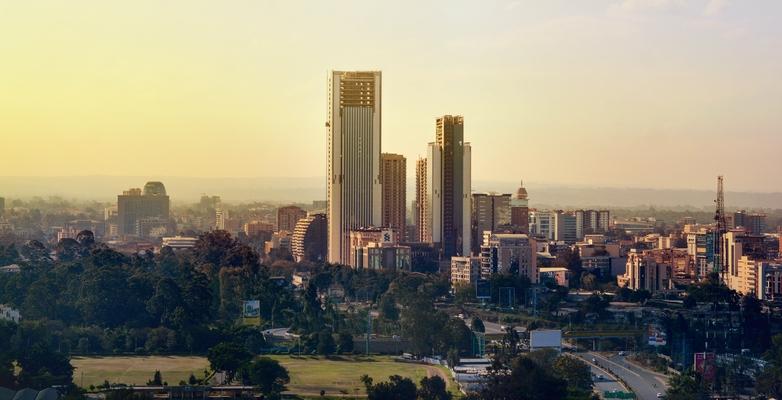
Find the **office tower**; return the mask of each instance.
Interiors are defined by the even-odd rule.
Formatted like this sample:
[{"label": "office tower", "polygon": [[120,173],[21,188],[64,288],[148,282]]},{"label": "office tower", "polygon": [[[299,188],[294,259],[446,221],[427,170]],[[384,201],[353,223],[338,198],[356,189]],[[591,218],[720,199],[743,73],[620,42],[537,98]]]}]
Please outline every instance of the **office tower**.
[{"label": "office tower", "polygon": [[1,217],[4,213],[5,207],[5,199],[2,197],[0,197],[0,215]]},{"label": "office tower", "polygon": [[392,228],[396,230],[399,237],[404,237],[406,229],[406,157],[397,154],[381,153],[381,160],[382,209],[382,226]]},{"label": "office tower", "polygon": [[495,234],[487,233],[482,236],[484,238],[480,253],[481,261],[481,274],[484,279],[488,279],[493,274],[512,274],[528,277],[533,284],[538,282],[537,253],[536,241],[525,234]]},{"label": "office tower", "polygon": [[382,198],[380,178],[381,130],[381,71],[352,72],[332,71],[329,77],[329,94],[327,127],[329,143],[328,198],[328,262],[347,264],[349,260],[349,233],[352,228],[381,225],[381,208]]},{"label": "office tower", "polygon": [[572,244],[576,242],[578,238],[577,236],[579,231],[577,223],[577,214],[572,212],[565,212],[560,210],[553,213],[553,219],[552,223],[554,240],[559,241],[564,241],[565,243]]},{"label": "office tower", "polygon": [[431,222],[431,203],[428,196],[427,165],[427,158],[419,158],[416,162],[416,196],[415,203],[416,211],[414,216],[418,233],[417,242],[432,243]]},{"label": "office tower", "polygon": [[[170,223],[170,201],[164,186],[161,182],[147,182],[143,189],[133,188],[123,192],[123,194],[118,195],[117,208],[119,235],[124,236],[145,236],[145,230],[152,229],[154,225],[159,226]],[[139,222],[143,222],[143,227],[139,226]]]},{"label": "office tower", "polygon": [[471,145],[464,142],[463,116],[444,115],[436,120],[436,142],[429,143],[425,171],[426,203],[425,208],[428,239],[439,248],[443,259],[449,259],[453,256],[465,256],[470,254],[471,240],[471,198],[470,194],[471,188]]},{"label": "office tower", "polygon": [[285,231],[292,232],[299,220],[306,217],[308,213],[299,207],[291,205],[291,206],[282,207],[277,209],[277,231]]},{"label": "office tower", "polygon": [[325,261],[327,250],[327,240],[328,226],[325,213],[316,213],[299,220],[295,227],[291,240],[292,255],[297,262],[307,261],[316,262]]},{"label": "office tower", "polygon": [[733,221],[736,228],[744,228],[748,233],[761,234],[766,231],[766,214],[758,213],[750,213],[744,210],[741,210],[733,214]]},{"label": "office tower", "polygon": [[472,210],[471,214],[472,238],[472,251],[474,255],[479,253],[484,231],[497,232],[500,228],[508,230],[511,224],[510,211],[511,194],[475,193],[472,196]]},{"label": "office tower", "polygon": [[531,234],[542,237],[549,240],[554,240],[553,232],[554,234],[553,223],[553,216],[551,211],[534,210],[529,212]]},{"label": "office tower", "polygon": [[510,201],[511,215],[511,224],[513,227],[514,232],[523,233],[529,233],[529,218],[528,195],[522,181],[519,188]]}]

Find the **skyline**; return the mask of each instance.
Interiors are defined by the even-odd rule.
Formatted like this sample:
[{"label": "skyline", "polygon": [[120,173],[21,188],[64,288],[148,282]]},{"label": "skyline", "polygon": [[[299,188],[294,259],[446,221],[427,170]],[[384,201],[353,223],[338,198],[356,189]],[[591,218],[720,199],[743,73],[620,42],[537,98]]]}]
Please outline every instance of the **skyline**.
[{"label": "skyline", "polygon": [[[731,191],[780,192],[782,177],[767,173],[779,166],[782,78],[775,72],[782,69],[780,28],[773,25],[782,12],[779,2],[637,0],[631,1],[468,3],[430,3],[414,7],[375,5],[360,10],[349,3],[239,3],[232,9],[205,3],[170,3],[140,2],[131,6],[84,1],[81,8],[65,2],[3,4],[0,26],[5,61],[0,70],[0,125],[6,151],[0,162],[0,176],[82,176],[86,175],[232,177],[326,177],[327,160],[325,78],[331,69],[384,71],[382,151],[407,156],[409,182],[414,169],[410,162],[424,155],[438,115],[461,114],[473,148],[473,177],[478,180],[545,182],[549,184],[670,189],[712,189],[715,175],[726,174]],[[341,15],[356,24],[329,24],[325,16]],[[353,43],[336,45],[334,41],[351,34]]]}]

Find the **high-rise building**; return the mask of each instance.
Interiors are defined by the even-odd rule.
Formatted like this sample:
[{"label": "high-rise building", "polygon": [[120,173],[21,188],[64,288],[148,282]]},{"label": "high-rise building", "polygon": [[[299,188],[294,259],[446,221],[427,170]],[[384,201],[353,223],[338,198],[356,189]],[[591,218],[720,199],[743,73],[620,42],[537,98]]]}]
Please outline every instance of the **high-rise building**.
[{"label": "high-rise building", "polygon": [[481,249],[481,276],[487,280],[492,274],[506,274],[511,273],[528,277],[533,284],[538,282],[539,276],[537,266],[537,243],[526,234],[493,234],[488,232],[483,235],[484,240]]},{"label": "high-rise building", "polygon": [[4,213],[5,207],[5,199],[2,197],[0,197],[0,215],[1,217]]},{"label": "high-rise building", "polygon": [[529,213],[530,221],[530,233],[544,238],[550,240],[554,239],[553,218],[552,212],[541,210],[534,210]]},{"label": "high-rise building", "polygon": [[510,201],[511,217],[510,223],[514,232],[523,233],[529,233],[529,217],[528,194],[524,186],[522,181],[519,188]]},{"label": "high-rise building", "polygon": [[761,234],[766,231],[766,214],[758,213],[751,213],[744,210],[741,210],[733,214],[733,223],[736,228],[744,228],[748,233]]},{"label": "high-rise building", "polygon": [[417,241],[419,242],[432,243],[432,235],[431,228],[432,224],[431,207],[431,202],[428,196],[428,183],[427,158],[419,158],[416,162],[416,188],[415,211],[414,216],[418,234]]},{"label": "high-rise building", "polygon": [[[164,186],[161,182],[147,182],[144,187],[143,191],[137,188],[130,189],[118,195],[117,206],[119,235],[123,236],[144,236],[148,227],[154,223],[161,224],[168,224],[170,221],[170,201]],[[143,222],[144,227],[139,226],[139,221]]]},{"label": "high-rise building", "polygon": [[576,213],[562,211],[560,210],[553,213],[552,230],[553,228],[553,239],[557,241],[564,241],[565,243],[572,244],[578,240],[578,223]]},{"label": "high-rise building", "polygon": [[472,193],[472,200],[471,224],[472,230],[472,253],[477,255],[482,244],[483,232],[487,231],[496,232],[501,228],[509,230],[511,224],[510,211],[511,194],[481,193]]},{"label": "high-rise building", "polygon": [[307,215],[306,211],[299,207],[291,205],[291,206],[280,207],[277,211],[277,231],[284,231],[293,232],[296,225],[299,220],[306,217]]},{"label": "high-rise building", "polygon": [[471,195],[471,148],[469,143],[464,142],[464,125],[462,116],[445,115],[436,120],[436,142],[429,143],[425,172],[426,202],[425,207],[426,221],[428,233],[427,239],[439,248],[443,259],[449,259],[453,256],[465,256],[470,254],[471,240]]},{"label": "high-rise building", "polygon": [[297,262],[307,261],[318,262],[325,260],[327,251],[327,226],[326,215],[321,212],[316,214],[312,214],[298,221],[296,225],[291,239],[292,255]]},{"label": "high-rise building", "polygon": [[328,202],[328,262],[348,264],[349,260],[349,230],[360,227],[381,225],[381,214],[382,192],[380,180],[381,126],[381,71],[350,72],[342,71],[332,71],[329,78],[328,120],[326,124],[329,141]]},{"label": "high-rise building", "polygon": [[402,155],[386,153],[381,153],[381,160],[382,209],[382,226],[395,229],[400,237],[404,237],[406,230],[406,216],[407,210],[406,205],[406,158]]}]

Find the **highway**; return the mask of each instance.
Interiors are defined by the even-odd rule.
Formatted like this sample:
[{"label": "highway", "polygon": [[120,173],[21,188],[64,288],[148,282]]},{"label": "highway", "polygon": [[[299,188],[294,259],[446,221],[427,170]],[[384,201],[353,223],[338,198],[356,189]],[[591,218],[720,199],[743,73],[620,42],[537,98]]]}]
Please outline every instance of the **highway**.
[{"label": "highway", "polygon": [[[600,397],[604,399],[604,393],[614,391],[626,391],[626,389],[605,370],[591,363],[587,358],[586,362],[590,367],[593,378],[595,392],[598,392]],[[596,378],[601,375],[604,378]]]},{"label": "highway", "polygon": [[589,352],[575,354],[588,361],[595,359],[598,365],[609,370],[615,375],[622,379],[633,391],[639,400],[657,400],[657,393],[664,394],[667,383],[665,377],[650,370],[644,369],[629,363],[621,356],[616,355],[606,356],[599,353]]}]

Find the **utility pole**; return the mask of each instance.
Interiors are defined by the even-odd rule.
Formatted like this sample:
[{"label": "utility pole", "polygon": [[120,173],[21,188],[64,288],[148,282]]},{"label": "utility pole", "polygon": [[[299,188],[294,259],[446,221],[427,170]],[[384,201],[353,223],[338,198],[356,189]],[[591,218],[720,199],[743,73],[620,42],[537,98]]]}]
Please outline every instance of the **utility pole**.
[{"label": "utility pole", "polygon": [[367,357],[369,353],[369,347],[371,331],[371,312],[372,311],[368,310],[367,315],[367,328],[365,342],[365,353]]}]

